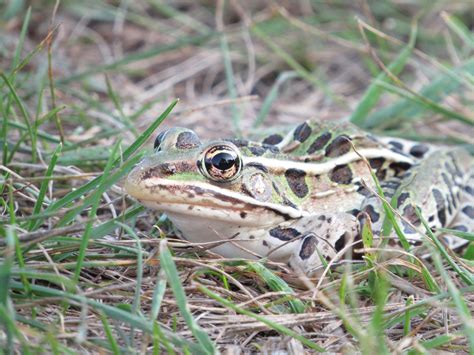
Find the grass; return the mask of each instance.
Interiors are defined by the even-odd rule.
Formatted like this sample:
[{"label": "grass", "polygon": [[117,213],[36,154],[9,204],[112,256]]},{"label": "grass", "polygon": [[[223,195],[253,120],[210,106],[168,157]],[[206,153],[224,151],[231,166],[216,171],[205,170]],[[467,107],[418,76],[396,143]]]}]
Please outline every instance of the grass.
[{"label": "grass", "polygon": [[364,230],[363,262],[330,263],[323,279],[299,280],[283,265],[266,261],[224,260],[176,238],[168,220],[128,199],[121,189],[122,180],[149,149],[159,127],[182,126],[193,128],[202,138],[249,135],[262,128],[296,124],[308,118],[325,119],[345,118],[375,133],[468,146],[474,144],[473,52],[472,9],[467,2],[439,1],[435,10],[427,3],[399,4],[389,1],[369,1],[353,6],[341,1],[295,1],[291,9],[258,1],[245,8],[233,1],[219,3],[218,9],[207,2],[184,1],[180,7],[153,0],[130,2],[61,2],[52,22],[54,7],[50,1],[33,2],[29,9],[24,1],[0,2],[0,144],[1,148],[0,207],[0,353],[77,352],[210,354],[228,348],[251,352],[294,351],[422,354],[438,350],[474,354],[473,323],[473,233],[455,232],[472,243],[462,256],[447,250],[428,228],[425,237],[433,257],[423,260],[405,241],[388,200],[385,204],[387,230],[394,228],[404,248],[400,255],[385,261],[370,229]]}]

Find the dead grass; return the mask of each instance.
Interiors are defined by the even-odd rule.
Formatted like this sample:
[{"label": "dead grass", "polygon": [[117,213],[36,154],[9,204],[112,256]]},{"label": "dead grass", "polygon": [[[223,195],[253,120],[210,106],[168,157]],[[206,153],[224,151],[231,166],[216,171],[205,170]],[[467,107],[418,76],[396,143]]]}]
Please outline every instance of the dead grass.
[{"label": "dead grass", "polygon": [[[0,5],[0,70],[12,85],[0,80],[0,110],[3,153],[1,191],[0,282],[7,286],[0,291],[0,347],[6,352],[101,352],[202,352],[204,348],[191,324],[198,324],[221,352],[233,353],[281,351],[296,354],[311,350],[299,340],[282,332],[276,325],[284,326],[330,352],[422,353],[437,349],[458,353],[472,352],[473,287],[451,269],[442,272],[434,261],[423,261],[437,287],[430,285],[420,265],[398,257],[388,263],[339,263],[317,289],[306,290],[284,264],[264,264],[290,287],[291,292],[273,288],[267,279],[243,262],[224,260],[200,247],[172,239],[168,242],[179,274],[179,281],[163,268],[163,236],[175,236],[168,221],[138,206],[121,191],[121,179],[134,162],[126,156],[124,166],[112,161],[134,143],[176,97],[181,100],[159,129],[177,125],[192,128],[203,138],[254,134],[256,120],[263,120],[263,128],[295,124],[309,118],[325,120],[349,117],[362,105],[373,131],[419,139],[432,139],[447,143],[472,143],[473,123],[472,5],[467,1],[442,1],[424,6],[398,1],[362,1],[349,5],[342,1],[240,2],[179,1],[170,6],[155,0],[129,2],[61,1],[53,22],[53,3],[45,1],[32,2],[31,18],[22,36],[22,26],[28,18],[27,10],[20,0]],[[390,65],[407,45],[415,17],[419,16],[417,38],[398,74]],[[386,86],[371,86],[382,96],[371,107],[363,97],[381,70],[376,60],[385,63],[387,77],[377,79]],[[188,308],[195,322],[190,324],[179,305],[178,284],[183,286]],[[37,48],[55,27],[50,73],[46,45]],[[472,280],[472,262],[452,256]],[[108,165],[111,173],[81,191],[84,184],[101,174]],[[76,268],[85,236],[89,238],[81,270]],[[64,141],[54,166],[50,165],[60,141],[59,126],[64,130]],[[235,310],[203,291],[202,286],[235,305]],[[241,313],[241,309],[266,318],[270,324]],[[305,306],[304,313],[294,313],[295,301]],[[431,101],[415,105],[416,93]],[[356,19],[365,28],[365,43]],[[49,87],[51,81],[55,95],[54,106]],[[43,193],[44,200],[38,208],[35,204]],[[131,231],[120,223],[135,227]]]}]

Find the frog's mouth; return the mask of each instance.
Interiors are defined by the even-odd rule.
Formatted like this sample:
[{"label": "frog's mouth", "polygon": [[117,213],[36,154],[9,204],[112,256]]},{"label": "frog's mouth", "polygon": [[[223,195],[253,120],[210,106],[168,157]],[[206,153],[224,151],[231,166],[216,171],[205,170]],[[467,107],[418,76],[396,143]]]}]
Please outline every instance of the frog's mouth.
[{"label": "frog's mouth", "polygon": [[253,198],[224,188],[217,185],[199,181],[188,182],[178,181],[157,177],[142,180],[132,173],[127,179],[124,186],[126,192],[145,206],[168,213],[198,217],[205,219],[229,222],[237,222],[242,225],[251,226],[261,226],[262,224],[279,222],[302,217],[302,211],[293,207],[266,202],[259,201]]}]

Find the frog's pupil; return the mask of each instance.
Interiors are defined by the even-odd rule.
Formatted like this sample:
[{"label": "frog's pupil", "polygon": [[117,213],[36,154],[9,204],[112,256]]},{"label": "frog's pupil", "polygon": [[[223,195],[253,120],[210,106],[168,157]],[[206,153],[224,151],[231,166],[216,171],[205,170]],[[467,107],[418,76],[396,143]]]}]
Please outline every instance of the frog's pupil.
[{"label": "frog's pupil", "polygon": [[229,169],[234,166],[236,162],[235,160],[235,156],[229,153],[225,152],[223,152],[216,154],[212,159],[212,165],[216,168],[222,171],[228,170]]}]

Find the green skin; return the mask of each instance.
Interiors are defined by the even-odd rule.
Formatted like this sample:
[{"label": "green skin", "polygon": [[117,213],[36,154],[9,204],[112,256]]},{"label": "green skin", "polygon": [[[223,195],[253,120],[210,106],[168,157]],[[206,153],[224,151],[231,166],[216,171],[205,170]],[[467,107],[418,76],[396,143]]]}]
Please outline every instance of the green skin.
[{"label": "green skin", "polygon": [[[381,199],[374,195],[375,185],[370,171],[376,174],[386,197],[393,199],[402,218],[400,222],[407,238],[415,243],[423,238],[415,229],[421,225],[412,205],[419,206],[431,227],[452,227],[467,231],[473,231],[473,158],[462,149],[440,148],[397,139],[374,137],[347,123],[327,123],[307,121],[284,135],[271,135],[260,142],[235,139],[202,143],[193,131],[183,128],[174,128],[160,134],[155,143],[155,151],[141,162],[129,175],[125,184],[126,191],[146,206],[165,212],[176,227],[183,238],[195,243],[205,243],[215,252],[225,257],[260,258],[265,257],[277,261],[289,262],[295,269],[310,274],[321,266],[321,258],[331,259],[344,252],[344,247],[358,238],[361,224],[371,220],[371,227],[377,235],[382,227],[383,216]],[[459,247],[465,241],[452,236],[445,236],[444,240],[452,247]],[[219,160],[223,155],[229,160]]]}]

